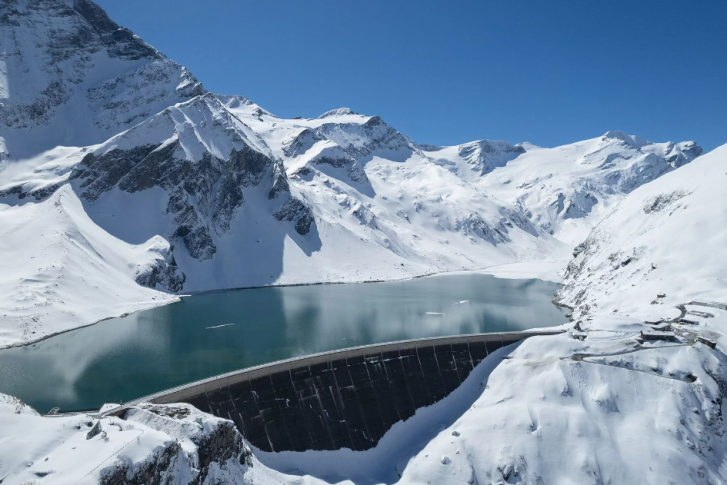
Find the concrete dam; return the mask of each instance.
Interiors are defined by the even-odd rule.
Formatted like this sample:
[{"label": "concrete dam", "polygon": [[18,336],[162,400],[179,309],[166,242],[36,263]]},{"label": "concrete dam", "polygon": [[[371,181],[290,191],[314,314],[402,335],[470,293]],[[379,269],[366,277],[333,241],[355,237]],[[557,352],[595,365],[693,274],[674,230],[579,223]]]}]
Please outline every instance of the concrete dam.
[{"label": "concrete dam", "polygon": [[120,415],[130,406],[143,401],[162,404],[184,402],[216,416],[232,420],[250,443],[263,451],[335,450],[345,448],[359,451],[373,448],[393,424],[413,416],[418,408],[431,405],[446,397],[464,381],[475,366],[496,350],[531,336],[556,334],[561,332],[537,332],[533,331],[466,335],[395,342],[344,349],[290,359],[224,374],[141,398],[106,413]]}]

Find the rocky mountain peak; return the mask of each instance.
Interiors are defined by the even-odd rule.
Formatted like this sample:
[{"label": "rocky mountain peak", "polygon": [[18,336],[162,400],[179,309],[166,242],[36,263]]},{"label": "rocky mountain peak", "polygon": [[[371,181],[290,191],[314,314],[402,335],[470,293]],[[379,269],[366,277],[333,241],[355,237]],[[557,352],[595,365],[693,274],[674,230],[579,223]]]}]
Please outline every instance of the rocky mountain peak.
[{"label": "rocky mountain peak", "polygon": [[638,148],[642,147],[651,143],[649,141],[634,135],[630,135],[622,131],[613,130],[605,133],[602,137],[603,141],[614,140],[619,140],[634,148]]},{"label": "rocky mountain peak", "polygon": [[352,109],[345,107],[330,110],[320,115],[318,118],[319,119],[327,118],[337,116],[353,115],[357,114]]},{"label": "rocky mountain peak", "polygon": [[82,198],[94,203],[115,188],[129,194],[159,188],[166,193],[166,213],[174,227],[173,232],[164,235],[172,240],[181,240],[192,257],[199,260],[211,259],[217,251],[215,238],[229,233],[235,215],[245,204],[245,192],[260,187],[266,192],[269,200],[278,200],[275,207],[285,212],[283,219],[293,222],[299,234],[306,234],[313,222],[306,205],[299,202],[288,202],[291,197],[285,172],[262,140],[242,122],[227,111],[215,95],[207,94],[166,109],[105,143],[87,155],[70,175]]},{"label": "rocky mountain peak", "polygon": [[459,146],[458,152],[461,157],[471,164],[473,169],[483,175],[490,172],[496,168],[505,165],[508,161],[512,160],[526,151],[522,146],[516,146],[504,141],[479,140],[464,144]]},{"label": "rocky mountain peak", "polygon": [[204,88],[185,68],[170,60],[130,31],[114,23],[99,6],[89,0],[3,0],[0,4],[0,64],[5,75],[0,78],[0,126],[6,128],[0,135],[11,157],[29,156],[58,145],[81,146],[97,143],[136,124],[168,106],[204,93]]}]

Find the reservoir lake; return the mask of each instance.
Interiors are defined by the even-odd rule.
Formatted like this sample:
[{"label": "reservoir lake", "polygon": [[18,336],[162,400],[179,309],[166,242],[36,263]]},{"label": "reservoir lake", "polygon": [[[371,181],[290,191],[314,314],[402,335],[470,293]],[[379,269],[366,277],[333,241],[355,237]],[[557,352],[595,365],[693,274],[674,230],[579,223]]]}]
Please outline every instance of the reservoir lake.
[{"label": "reservoir lake", "polygon": [[234,370],[306,354],[389,341],[473,333],[515,331],[566,323],[565,311],[551,302],[559,284],[533,279],[525,280],[499,279],[490,275],[470,273],[429,277],[395,282],[274,287],[219,292],[194,295],[179,302],[67,332],[27,346],[0,350],[0,393],[14,395],[44,413],[57,406],[63,411],[97,409],[104,403],[126,401],[179,385]]}]

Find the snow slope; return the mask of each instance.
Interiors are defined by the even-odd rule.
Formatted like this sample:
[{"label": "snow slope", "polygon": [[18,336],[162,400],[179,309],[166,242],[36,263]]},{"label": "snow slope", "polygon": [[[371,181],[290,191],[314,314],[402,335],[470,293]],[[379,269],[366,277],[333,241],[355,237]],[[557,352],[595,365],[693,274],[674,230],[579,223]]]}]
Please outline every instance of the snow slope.
[{"label": "snow slope", "polygon": [[554,148],[542,148],[526,143],[513,146],[505,143],[484,141],[427,151],[428,156],[485,192],[514,205],[523,211],[532,222],[565,243],[576,245],[584,240],[592,228],[626,195],[636,188],[689,162],[702,153],[702,149],[693,142],[669,143],[653,143],[625,133],[611,131],[600,137]]},{"label": "snow slope", "polygon": [[[727,443],[723,435],[727,430],[722,413],[726,361],[723,353],[684,339],[671,343],[640,344],[635,338],[644,326],[631,319],[608,317],[589,322],[586,340],[574,339],[571,334],[527,340],[491,374],[483,394],[453,425],[444,430],[410,461],[399,483],[476,484],[602,484],[611,483],[678,484],[727,483],[724,465]],[[722,314],[720,329],[726,331],[727,318]]]},{"label": "snow slope", "polygon": [[[565,335],[528,339],[492,373],[482,396],[451,426],[442,432],[411,460],[400,483],[630,483],[727,484],[724,398],[727,370],[727,310],[691,304],[694,300],[714,300],[727,304],[723,250],[727,241],[727,200],[720,189],[727,174],[727,144],[672,173],[633,191],[595,228],[568,267],[564,288],[558,293],[559,302],[574,306],[574,316],[583,319]],[[648,342],[640,339],[641,332],[655,332],[654,327],[643,322],[667,318],[676,332],[672,340]],[[675,320],[682,315],[694,323],[680,324]],[[699,338],[716,344],[716,349],[702,343]]]},{"label": "snow slope", "polygon": [[675,305],[698,299],[727,301],[727,258],[722,254],[727,243],[727,198],[723,189],[727,176],[727,144],[701,157],[690,164],[634,191],[595,228],[568,266],[564,286],[557,298],[574,308],[577,316],[613,312],[651,319],[676,316]]},{"label": "snow slope", "polygon": [[0,205],[0,321],[0,341],[5,345],[23,344],[69,329],[93,323],[101,319],[176,301],[175,296],[141,286],[137,283],[153,273],[164,274],[173,278],[177,275],[171,264],[169,245],[163,238],[156,236],[138,245],[130,245],[106,233],[89,219],[80,201],[69,185],[65,185],[44,201],[17,206]]}]

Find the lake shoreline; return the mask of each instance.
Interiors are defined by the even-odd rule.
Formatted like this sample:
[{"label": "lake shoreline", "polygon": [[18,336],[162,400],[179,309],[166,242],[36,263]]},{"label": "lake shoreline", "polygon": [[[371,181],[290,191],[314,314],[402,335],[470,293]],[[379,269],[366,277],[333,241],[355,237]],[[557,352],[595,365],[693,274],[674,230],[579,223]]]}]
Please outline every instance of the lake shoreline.
[{"label": "lake shoreline", "polygon": [[[83,324],[55,332],[29,341],[7,345],[0,345],[0,352],[7,349],[27,347],[39,342],[79,329],[89,327],[111,319],[124,318],[130,315],[155,308],[181,302],[187,297],[236,291],[272,288],[305,287],[310,286],[383,283],[409,281],[422,278],[462,274],[490,274],[497,278],[508,279],[536,279],[560,284],[560,281],[554,281],[550,278],[546,279],[535,277],[527,277],[527,272],[523,273],[523,277],[508,276],[506,272],[496,274],[490,271],[526,264],[551,264],[560,266],[561,262],[515,262],[485,267],[480,269],[463,269],[447,270],[399,278],[351,281],[327,281],[303,283],[287,283],[257,286],[238,287],[188,292],[182,295],[176,295],[172,293],[161,292],[171,296],[176,296],[176,299],[162,302],[158,305],[154,305],[147,308],[141,308],[113,316],[106,317],[87,324]],[[553,301],[556,306],[562,306]]]},{"label": "lake shoreline", "polygon": [[468,272],[445,278],[415,278],[383,285],[310,285],[290,287],[264,287],[255,292],[218,292],[183,299],[184,305],[165,305],[116,320],[106,320],[27,346],[0,351],[0,392],[18,396],[39,410],[59,406],[65,410],[91,409],[105,402],[118,402],[214,375],[288,358],[353,347],[397,341],[470,334],[512,332],[561,325],[568,322],[564,312],[551,301],[559,285],[537,279],[502,279],[489,274]]}]

